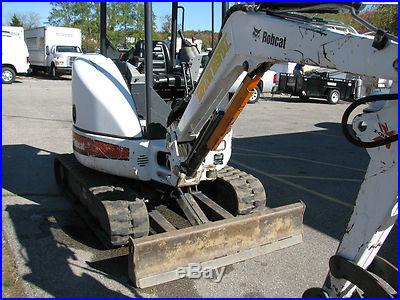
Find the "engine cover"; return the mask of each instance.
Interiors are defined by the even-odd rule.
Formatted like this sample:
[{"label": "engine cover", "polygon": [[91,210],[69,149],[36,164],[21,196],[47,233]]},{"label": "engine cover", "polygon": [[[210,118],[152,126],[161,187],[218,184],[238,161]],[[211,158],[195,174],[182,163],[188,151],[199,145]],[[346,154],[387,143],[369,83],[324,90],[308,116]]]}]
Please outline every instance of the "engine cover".
[{"label": "engine cover", "polygon": [[112,136],[123,138],[141,138],[142,134],[134,100],[119,70],[112,60],[99,54],[86,54],[76,59],[73,65],[72,84],[73,112],[73,117],[74,127],[82,131],[97,134]]}]

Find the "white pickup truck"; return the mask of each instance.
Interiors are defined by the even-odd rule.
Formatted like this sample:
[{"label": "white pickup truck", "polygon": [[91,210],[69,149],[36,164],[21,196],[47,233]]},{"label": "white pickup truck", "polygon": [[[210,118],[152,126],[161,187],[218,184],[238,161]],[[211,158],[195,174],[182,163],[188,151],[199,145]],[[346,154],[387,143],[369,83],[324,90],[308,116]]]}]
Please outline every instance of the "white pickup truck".
[{"label": "white pickup truck", "polygon": [[33,72],[41,70],[47,73],[54,78],[63,74],[71,74],[72,69],[72,65],[75,59],[82,54],[81,46],[82,40],[81,29],[62,27],[45,26],[25,31],[25,38],[29,53],[31,62],[31,67]]},{"label": "white pickup truck", "polygon": [[28,50],[23,38],[23,30],[22,33],[22,37],[18,34],[16,34],[10,30],[3,28],[2,33],[2,84],[10,84],[14,82],[16,77],[16,74],[21,73],[29,73],[29,55]]}]

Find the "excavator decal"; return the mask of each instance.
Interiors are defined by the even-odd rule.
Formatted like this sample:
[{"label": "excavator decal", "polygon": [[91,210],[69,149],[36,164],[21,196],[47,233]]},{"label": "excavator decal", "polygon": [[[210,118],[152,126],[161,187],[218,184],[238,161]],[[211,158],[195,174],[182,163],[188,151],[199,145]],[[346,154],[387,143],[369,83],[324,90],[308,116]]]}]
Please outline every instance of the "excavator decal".
[{"label": "excavator decal", "polygon": [[226,32],[218,44],[218,46],[207,67],[200,81],[195,93],[200,102],[203,97],[205,92],[212,81],[222,62],[226,54],[229,50],[231,45],[227,38]]},{"label": "excavator decal", "polygon": [[262,28],[258,29],[254,27],[253,28],[253,37],[256,42],[260,37],[261,33],[261,29]]},{"label": "excavator decal", "polygon": [[274,33],[269,34],[265,31],[263,31],[262,43],[266,43],[266,44],[285,49],[286,45],[286,37],[280,37],[273,34]]},{"label": "excavator decal", "polygon": [[[389,137],[393,136],[396,134],[395,130],[390,130],[389,132],[388,125],[385,123],[379,123],[379,127],[381,131],[375,130],[374,132],[378,134],[379,136],[373,139],[373,141],[379,141],[384,140]],[[387,149],[390,149],[391,145],[391,143],[385,145]]]},{"label": "excavator decal", "polygon": [[73,134],[73,149],[77,152],[83,155],[87,156],[91,156],[99,158],[111,159],[118,160],[129,160],[129,149],[125,147],[119,146],[104,142],[88,138],[78,134],[75,131]]}]

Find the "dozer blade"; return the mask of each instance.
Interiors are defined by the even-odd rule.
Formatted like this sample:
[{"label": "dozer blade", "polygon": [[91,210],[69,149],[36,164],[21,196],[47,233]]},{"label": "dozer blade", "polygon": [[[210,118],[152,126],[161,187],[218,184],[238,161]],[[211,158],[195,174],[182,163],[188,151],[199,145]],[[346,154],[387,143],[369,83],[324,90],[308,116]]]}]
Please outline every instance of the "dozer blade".
[{"label": "dozer blade", "polygon": [[275,208],[268,208],[251,214],[203,224],[150,236],[134,239],[130,238],[129,247],[129,277],[137,288],[144,288],[181,278],[178,269],[187,266],[191,263],[199,263],[203,269],[205,267],[213,269],[228,265],[291,246],[302,242],[303,236],[303,218],[305,207],[304,203],[297,203]]}]

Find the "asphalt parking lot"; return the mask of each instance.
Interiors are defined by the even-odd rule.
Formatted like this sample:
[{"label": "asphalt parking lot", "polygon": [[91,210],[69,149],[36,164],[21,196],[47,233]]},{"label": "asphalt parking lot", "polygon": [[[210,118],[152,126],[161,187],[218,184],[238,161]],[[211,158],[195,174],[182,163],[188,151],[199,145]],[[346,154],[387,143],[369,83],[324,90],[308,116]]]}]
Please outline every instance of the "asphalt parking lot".
[{"label": "asphalt parking lot", "polygon": [[[127,276],[127,259],[124,251],[103,249],[57,187],[53,175],[53,154],[71,152],[71,81],[67,78],[55,80],[27,77],[18,79],[17,83],[2,86],[2,141],[3,183],[2,190],[3,242],[9,245],[24,294],[30,297],[299,297],[308,288],[322,285],[328,270],[328,259],[334,254],[352,211],[353,206],[369,160],[366,151],[355,147],[348,143],[342,135],[339,122],[348,103],[342,102],[334,106],[320,100],[301,102],[294,99],[279,97],[247,106],[234,127],[233,153],[231,164],[260,178],[267,190],[269,206],[274,207],[302,200],[307,205],[304,223],[304,243],[227,267],[221,283],[216,283],[209,279],[184,279],[141,290],[133,288]],[[381,254],[392,262],[397,264],[397,224],[382,249]]]}]

